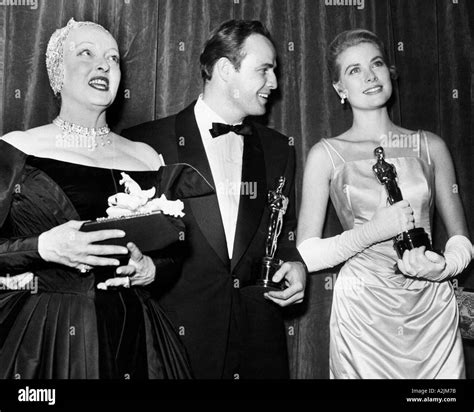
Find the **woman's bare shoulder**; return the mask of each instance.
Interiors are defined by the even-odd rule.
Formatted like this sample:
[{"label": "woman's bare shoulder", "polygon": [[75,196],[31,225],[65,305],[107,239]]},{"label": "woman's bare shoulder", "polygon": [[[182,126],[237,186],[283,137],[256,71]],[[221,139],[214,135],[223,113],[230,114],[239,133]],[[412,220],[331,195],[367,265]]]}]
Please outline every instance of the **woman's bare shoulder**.
[{"label": "woman's bare shoulder", "polygon": [[332,137],[330,138],[324,138],[320,139],[317,143],[313,145],[309,151],[307,159],[307,168],[313,168],[318,170],[318,174],[324,175],[329,177],[334,167],[332,157],[332,153],[333,149],[331,147],[338,146],[336,139],[339,137]]},{"label": "woman's bare shoulder", "polygon": [[445,143],[443,139],[438,135],[434,133],[429,131],[423,130],[422,133],[426,138],[429,145],[441,146],[445,146]]},{"label": "woman's bare shoulder", "polygon": [[116,138],[119,145],[131,155],[136,158],[145,163],[153,170],[157,170],[159,167],[164,165],[162,158],[152,147],[145,143],[141,142],[133,141],[124,137],[119,135],[115,135],[114,138]]},{"label": "woman's bare shoulder", "polygon": [[20,142],[26,138],[28,137],[26,131],[13,131],[6,134],[1,137],[2,140],[13,145],[18,142]]},{"label": "woman's bare shoulder", "polygon": [[46,137],[51,135],[52,129],[51,125],[45,125],[23,131],[13,131],[6,134],[1,137],[1,139],[20,150],[28,154],[32,154],[36,152],[38,148],[42,145]]},{"label": "woman's bare shoulder", "polygon": [[353,143],[349,130],[346,131],[342,133],[342,134],[326,138],[326,142],[333,146],[337,149],[344,147],[345,145],[349,143]]},{"label": "woman's bare shoulder", "polygon": [[433,161],[435,165],[439,165],[443,166],[452,161],[451,155],[447,145],[443,138],[436,134],[427,130],[422,132],[426,139],[423,143],[427,145],[430,156]]}]

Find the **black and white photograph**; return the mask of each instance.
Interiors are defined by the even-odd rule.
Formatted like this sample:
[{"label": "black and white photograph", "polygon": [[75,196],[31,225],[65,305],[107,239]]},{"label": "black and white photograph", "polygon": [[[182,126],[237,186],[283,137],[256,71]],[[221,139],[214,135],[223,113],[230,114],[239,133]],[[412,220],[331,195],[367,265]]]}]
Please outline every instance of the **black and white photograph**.
[{"label": "black and white photograph", "polygon": [[323,410],[342,408],[474,411],[474,401],[474,270],[473,259],[474,211],[474,0],[0,0],[0,412],[122,407],[139,409],[198,402],[261,401],[270,402],[311,402]]}]

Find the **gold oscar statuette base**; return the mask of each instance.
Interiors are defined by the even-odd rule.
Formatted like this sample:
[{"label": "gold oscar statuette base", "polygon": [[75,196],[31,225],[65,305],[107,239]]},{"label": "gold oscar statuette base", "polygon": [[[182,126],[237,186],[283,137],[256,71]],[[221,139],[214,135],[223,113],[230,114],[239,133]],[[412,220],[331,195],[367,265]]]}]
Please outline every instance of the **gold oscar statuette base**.
[{"label": "gold oscar statuette base", "polygon": [[278,282],[273,282],[272,279],[274,274],[276,273],[283,263],[283,261],[279,259],[267,257],[258,260],[255,270],[256,277],[253,284],[242,288],[242,293],[258,297],[262,297],[263,293],[271,291],[281,291],[285,289],[284,281]]}]

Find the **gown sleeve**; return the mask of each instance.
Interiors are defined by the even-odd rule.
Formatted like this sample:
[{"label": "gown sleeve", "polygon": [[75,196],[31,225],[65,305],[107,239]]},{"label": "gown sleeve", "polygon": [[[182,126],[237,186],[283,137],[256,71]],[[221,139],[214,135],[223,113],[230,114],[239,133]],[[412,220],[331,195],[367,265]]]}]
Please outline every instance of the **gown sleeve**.
[{"label": "gown sleeve", "polygon": [[38,236],[18,237],[13,238],[9,236],[6,227],[6,221],[10,211],[12,200],[12,196],[16,187],[20,182],[27,155],[4,141],[0,141],[0,276],[12,275],[36,269],[44,262],[38,252]]}]

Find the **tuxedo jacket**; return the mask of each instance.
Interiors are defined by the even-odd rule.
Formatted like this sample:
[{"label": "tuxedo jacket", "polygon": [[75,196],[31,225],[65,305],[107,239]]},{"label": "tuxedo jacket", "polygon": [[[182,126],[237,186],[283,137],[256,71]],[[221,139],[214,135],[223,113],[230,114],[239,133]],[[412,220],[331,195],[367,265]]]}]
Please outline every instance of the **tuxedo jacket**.
[{"label": "tuxedo jacket", "polygon": [[[242,185],[232,259],[228,257],[225,234],[216,194],[184,200],[186,234],[177,254],[181,262],[178,270],[157,270],[156,281],[160,303],[175,326],[187,349],[195,376],[199,378],[223,378],[227,372],[225,364],[230,350],[239,357],[239,369],[234,378],[288,378],[288,364],[286,338],[281,308],[260,296],[248,296],[243,288],[253,283],[255,261],[264,256],[269,223],[268,191],[276,189],[280,175],[286,178],[283,193],[290,199],[278,241],[276,256],[285,261],[302,261],[295,245],[295,193],[294,186],[295,158],[294,149],[287,137],[255,122],[248,121],[254,134],[244,137],[242,172]],[[178,114],[162,119],[142,124],[123,131],[122,135],[132,140],[146,142],[163,156],[166,163],[186,163],[192,165],[214,186],[214,182],[194,113],[195,102]],[[250,186],[257,190],[254,194],[249,191]]]}]

